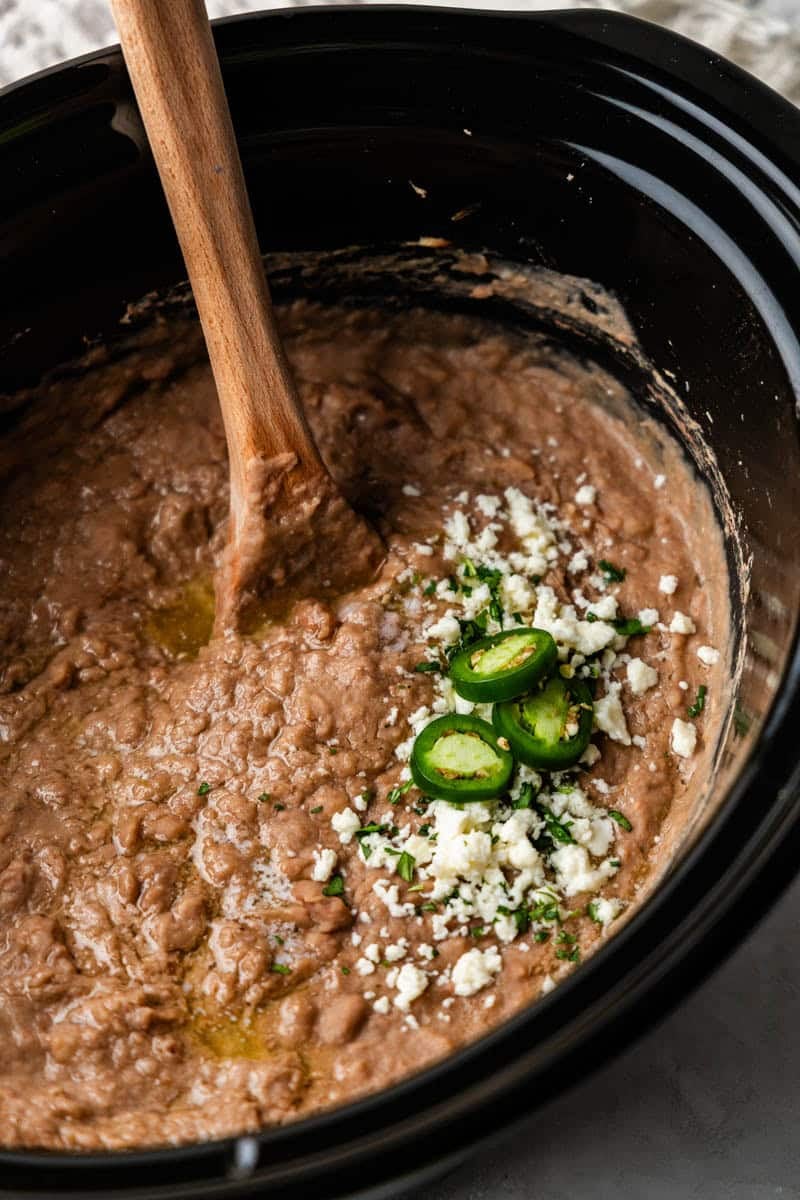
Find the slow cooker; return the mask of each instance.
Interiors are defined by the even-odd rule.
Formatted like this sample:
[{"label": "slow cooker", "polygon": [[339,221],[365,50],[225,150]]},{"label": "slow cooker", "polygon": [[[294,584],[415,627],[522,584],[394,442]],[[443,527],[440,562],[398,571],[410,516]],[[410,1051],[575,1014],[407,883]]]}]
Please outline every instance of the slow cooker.
[{"label": "slow cooker", "polygon": [[[625,354],[543,308],[524,315],[531,325],[610,357],[642,402],[658,406],[647,373],[668,380],[694,430],[705,439],[732,505],[726,544],[738,581],[733,591],[734,635],[742,667],[729,698],[731,714],[708,817],[653,896],[607,945],[546,998],[457,1055],[391,1089],[311,1119],[238,1139],[129,1153],[0,1152],[0,1195],[20,1197],[380,1197],[418,1186],[586,1073],[685,995],[745,933],[793,875],[800,850],[800,662],[796,627],[800,601],[800,343],[800,114],[770,90],[709,51],[650,24],[595,10],[529,15],[369,7],[270,12],[217,23],[216,37],[263,250],[269,255],[285,251],[412,245],[433,257],[446,245],[593,280],[622,301],[640,342],[636,354]],[[181,282],[182,264],[120,53],[111,48],[46,72],[0,94],[0,236],[5,280],[0,305],[0,393],[9,396],[99,338],[116,339],[131,301]],[[363,299],[439,303],[429,281],[365,278]],[[285,270],[272,278],[280,296],[320,286],[313,273]],[[493,320],[518,320],[519,314],[494,308]],[[16,420],[11,402],[3,408],[4,429]]]}]

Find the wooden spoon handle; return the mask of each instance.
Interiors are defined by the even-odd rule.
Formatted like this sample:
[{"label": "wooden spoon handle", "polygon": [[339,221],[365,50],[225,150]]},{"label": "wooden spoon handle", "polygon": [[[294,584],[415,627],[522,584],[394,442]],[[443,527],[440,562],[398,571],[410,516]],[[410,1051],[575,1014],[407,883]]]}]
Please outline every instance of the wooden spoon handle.
[{"label": "wooden spoon handle", "polygon": [[246,466],[254,455],[296,461],[292,471],[298,482],[325,472],[299,405],[275,323],[213,39],[203,0],[110,0],[124,54],[182,250],[203,328],[225,423],[230,459],[232,516],[235,530],[246,502]]}]

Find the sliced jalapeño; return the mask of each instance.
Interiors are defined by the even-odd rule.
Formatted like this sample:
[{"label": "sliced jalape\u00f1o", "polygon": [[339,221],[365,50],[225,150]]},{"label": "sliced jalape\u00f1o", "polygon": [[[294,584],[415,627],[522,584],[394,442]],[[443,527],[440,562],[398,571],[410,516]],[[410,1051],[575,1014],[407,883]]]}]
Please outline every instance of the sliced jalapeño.
[{"label": "sliced jalape\u00f1o", "polygon": [[507,701],[531,691],[537,682],[552,672],[557,662],[557,646],[551,635],[545,631],[534,628],[517,628],[481,639],[456,654],[451,663],[449,673],[455,689],[463,698],[476,702]]},{"label": "sliced jalape\u00f1o", "polygon": [[435,798],[456,802],[465,802],[489,799],[504,791],[508,786],[514,765],[513,757],[499,742],[498,735],[489,723],[473,716],[452,713],[433,720],[417,737],[413,747],[410,764],[413,781],[424,793]]},{"label": "sliced jalape\u00f1o", "polygon": [[492,716],[496,732],[508,741],[515,756],[522,762],[534,768],[552,771],[563,770],[575,764],[589,744],[593,723],[593,706],[590,692],[582,681],[555,676],[528,695],[495,705]]}]

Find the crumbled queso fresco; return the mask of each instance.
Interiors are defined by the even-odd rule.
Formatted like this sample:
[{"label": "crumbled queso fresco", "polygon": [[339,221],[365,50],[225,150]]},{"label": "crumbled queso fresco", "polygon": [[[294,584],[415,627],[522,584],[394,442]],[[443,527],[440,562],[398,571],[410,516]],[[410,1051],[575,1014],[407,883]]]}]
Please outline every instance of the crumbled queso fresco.
[{"label": "crumbled queso fresco", "polygon": [[[333,816],[332,826],[344,847],[357,840],[361,860],[374,878],[371,887],[392,917],[426,923],[431,943],[422,947],[422,963],[397,965],[406,957],[405,943],[368,945],[354,966],[368,982],[373,1009],[386,1015],[391,1005],[410,1015],[414,1002],[432,985],[454,996],[469,996],[492,986],[503,967],[502,946],[556,939],[558,961],[577,964],[580,953],[567,929],[572,897],[591,895],[585,911],[604,930],[625,910],[625,901],[604,892],[621,868],[631,824],[608,800],[609,786],[595,775],[590,796],[582,785],[585,772],[602,761],[602,738],[591,741],[576,768],[546,776],[520,764],[508,793],[499,800],[458,805],[418,795],[405,765],[388,804],[365,824],[361,812],[349,807]],[[614,587],[625,575],[610,563],[591,565],[585,549],[575,550],[571,534],[552,505],[538,505],[516,487],[508,487],[502,495],[460,493],[443,517],[441,536],[413,546],[417,557],[427,558],[438,545],[451,573],[440,579],[408,567],[397,576],[405,622],[427,645],[417,671],[430,674],[432,699],[408,715],[408,736],[394,750],[399,762],[407,764],[415,738],[434,718],[452,712],[491,718],[491,705],[474,704],[457,695],[447,673],[448,657],[477,622],[481,636],[529,625],[547,631],[557,640],[560,675],[590,680],[597,689],[594,711],[596,732],[638,754],[646,743],[629,735],[622,688],[637,698],[659,684],[659,670],[627,650],[632,636],[640,643],[652,627],[679,635],[695,632],[693,621],[676,611],[663,617],[657,608],[642,609],[633,619],[621,615]],[[450,968],[437,967],[435,945],[455,933],[480,938],[490,935],[500,944],[467,949]],[[569,572],[589,573],[564,602],[542,578],[564,558]],[[676,755],[686,760],[696,751],[697,733],[693,722],[675,718],[670,741]],[[594,505],[598,490],[585,482],[575,495],[577,505]],[[664,576],[658,590],[671,596],[680,585],[676,576]],[[712,647],[699,647],[698,658],[709,665],[720,657]],[[422,496],[420,488],[407,483],[404,495]],[[386,713],[386,724],[395,724],[397,709]],[[379,974],[379,962],[392,965]]]}]

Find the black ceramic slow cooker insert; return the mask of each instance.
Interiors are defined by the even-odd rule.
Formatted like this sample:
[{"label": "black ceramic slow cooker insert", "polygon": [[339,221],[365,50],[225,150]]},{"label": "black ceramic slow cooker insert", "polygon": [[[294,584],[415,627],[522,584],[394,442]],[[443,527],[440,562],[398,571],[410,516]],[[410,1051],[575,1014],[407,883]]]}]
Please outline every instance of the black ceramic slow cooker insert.
[{"label": "black ceramic slow cooker insert", "polygon": [[[800,594],[800,454],[796,410],[800,379],[800,116],[788,103],[724,60],[662,29],[618,15],[584,10],[521,16],[413,8],[297,9],[219,22],[215,32],[263,250],[395,245],[425,237],[594,280],[620,298],[651,363],[675,383],[712,448],[736,511],[750,572],[746,602],[736,613],[737,637],[748,627],[747,652],[727,742],[713,818],[652,899],[623,930],[553,993],[465,1051],[394,1088],[333,1112],[249,1138],[135,1153],[71,1154],[0,1152],[0,1196],[329,1197],[389,1194],[427,1178],[595,1066],[673,1004],[739,940],[791,876],[800,851],[797,727],[800,722],[800,670],[796,634]],[[181,280],[183,267],[120,54],[110,49],[8,89],[0,96],[0,233],[4,284],[0,297],[0,394],[8,394],[81,351],[84,337],[115,337],[127,302]],[[427,189],[424,204],[408,180]]]}]

